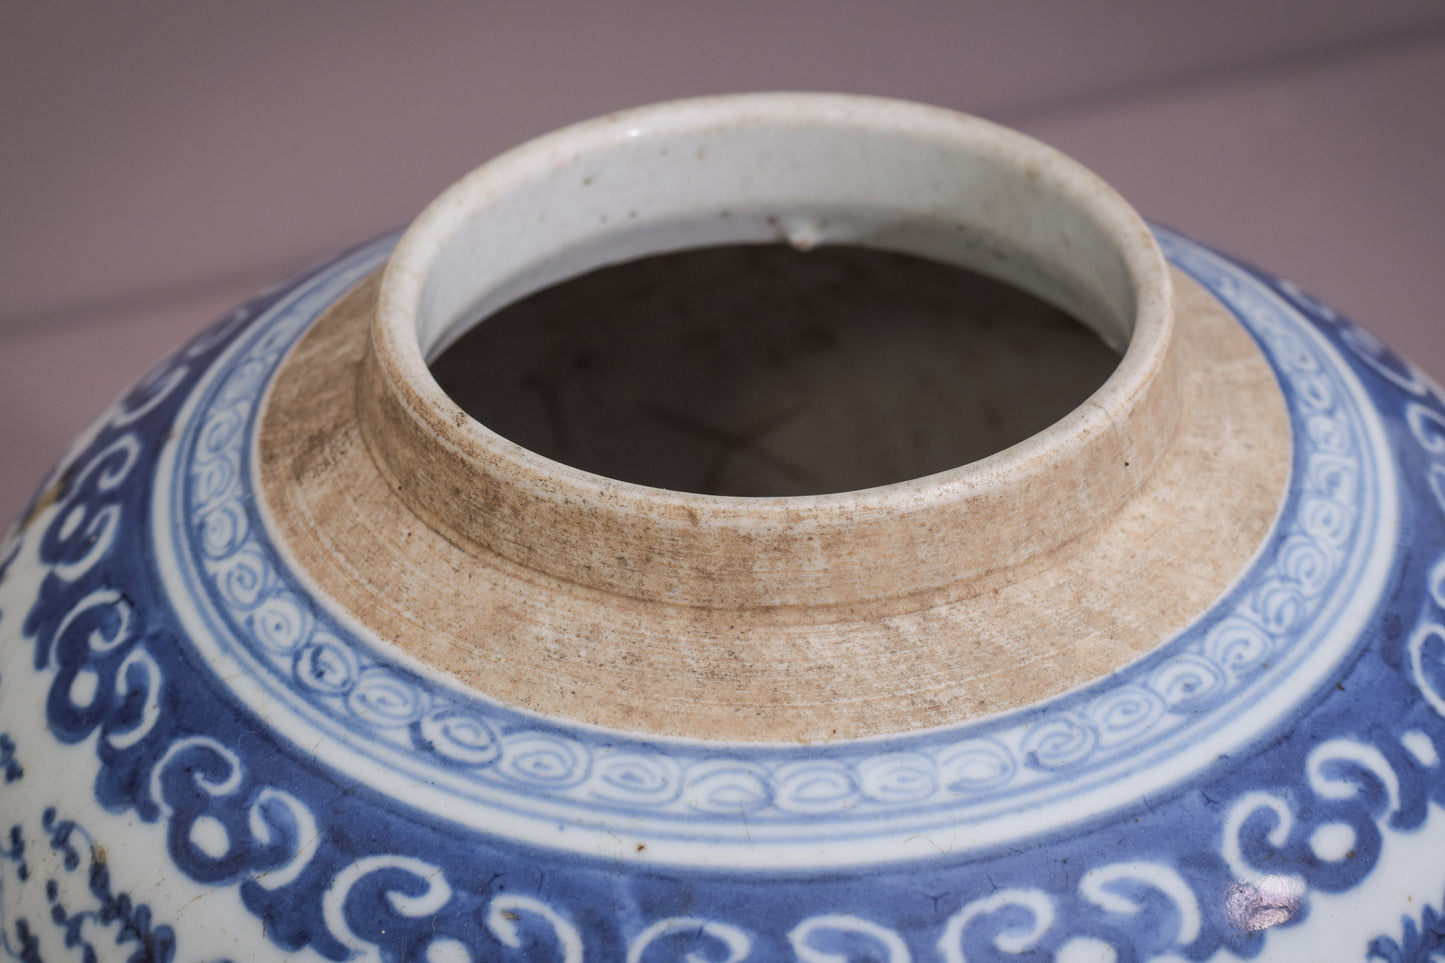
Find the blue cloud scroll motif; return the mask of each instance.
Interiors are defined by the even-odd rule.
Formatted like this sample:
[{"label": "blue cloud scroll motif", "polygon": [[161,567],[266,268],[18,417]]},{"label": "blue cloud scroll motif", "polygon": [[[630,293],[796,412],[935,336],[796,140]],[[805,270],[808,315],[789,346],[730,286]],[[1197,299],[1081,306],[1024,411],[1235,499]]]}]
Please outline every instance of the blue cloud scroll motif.
[{"label": "blue cloud scroll motif", "polygon": [[[1277,369],[1297,436],[1288,504],[1252,571],[1199,623],[1112,679],[1024,713],[912,736],[822,747],[726,747],[642,738],[529,717],[422,674],[372,645],[311,597],[271,542],[250,493],[249,441],[270,370],[318,313],[385,258],[390,240],[360,250],[253,304],[158,369],[77,447],[8,550],[0,590],[0,635],[26,642],[19,678],[12,657],[0,682],[0,716],[38,686],[48,732],[10,728],[0,750],[5,782],[26,783],[49,741],[94,749],[96,804],[164,829],[168,861],[198,891],[232,891],[278,955],[307,948],[330,960],[808,960],[1208,959],[1224,949],[1246,959],[1305,930],[1320,898],[1366,891],[1386,860],[1431,829],[1431,807],[1445,806],[1445,620],[1445,398],[1353,326],[1298,294],[1161,231],[1165,252],[1236,311]],[[253,693],[266,694],[268,714],[305,713],[328,738],[445,794],[476,820],[447,817],[327,760],[263,723]],[[32,872],[44,850],[96,878],[89,831],[54,807],[25,816],[0,842],[4,886],[45,886]],[[1240,737],[1185,776],[1153,785],[1136,774],[1224,725],[1234,711],[1299,678],[1295,715]],[[136,936],[137,960],[181,958],[203,935],[115,893],[107,873],[90,909],[62,906],[65,922],[87,911]],[[1123,777],[1133,793],[1058,830],[1022,833],[1005,845],[982,831],[1012,809],[1073,805],[1102,783]],[[651,819],[664,842],[701,853],[698,864],[599,855],[569,840],[632,817]],[[866,853],[791,870],[729,862],[744,826],[761,848],[798,833],[819,853]],[[1432,907],[1349,958],[1428,959],[1439,917]],[[4,919],[4,952],[25,960],[37,954],[43,919]],[[498,834],[513,809],[546,810],[552,842]],[[214,670],[217,654],[254,669],[245,687]],[[916,841],[900,856],[869,849],[885,830]],[[41,566],[34,598],[9,591],[32,560]]]}]

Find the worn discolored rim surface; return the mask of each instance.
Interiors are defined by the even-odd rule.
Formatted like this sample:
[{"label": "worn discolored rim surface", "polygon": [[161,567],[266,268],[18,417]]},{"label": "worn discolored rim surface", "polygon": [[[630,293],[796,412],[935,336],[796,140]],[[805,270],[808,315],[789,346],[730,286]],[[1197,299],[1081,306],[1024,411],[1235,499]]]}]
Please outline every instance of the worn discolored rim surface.
[{"label": "worn discolored rim surface", "polygon": [[[492,161],[444,193],[420,216],[397,247],[382,280],[361,393],[362,428],[382,468],[414,511],[455,540],[578,585],[642,599],[716,608],[858,603],[942,590],[1054,549],[1096,524],[1149,477],[1178,420],[1178,393],[1172,370],[1172,296],[1165,264],[1145,224],[1106,184],[1053,149],[987,122],[923,106],[867,98],[787,94],[685,101],[610,116],[550,135]],[[520,448],[471,419],[435,385],[425,358],[491,310],[556,279],[647,253],[705,244],[780,241],[796,244],[860,243],[961,264],[1019,284],[1068,308],[1125,355],[1114,375],[1083,405],[1050,428],[990,458],[914,481],[847,494],[769,499],[706,496],[644,488],[571,469]]]},{"label": "worn discolored rim surface", "polygon": [[[814,95],[776,95],[687,102],[612,116],[536,141],[480,169],[437,200],[404,237],[384,272],[337,304],[296,347],[272,384],[259,440],[262,490],[281,542],[318,591],[406,654],[508,705],[584,722],[661,735],[753,741],[811,741],[908,732],[1031,704],[1108,674],[1190,623],[1230,586],[1266,539],[1289,478],[1289,423],[1277,383],[1254,342],[1215,300],[1166,266],[1144,223],[1105,184],[1053,150],[979,120],[909,104]],[[791,498],[731,498],[662,491],[591,475],[535,455],[471,420],[434,384],[425,361],[474,320],[540,286],[598,265],[684,245],[767,241],[861,243],[958,262],[1013,281],[1069,308],[1126,353],[1117,371],[1084,405],[1042,433],[982,461],[910,482],[852,493]],[[759,154],[790,159],[772,178],[749,166]],[[867,164],[836,160],[862,140]],[[924,187],[894,191],[901,170]]]}]

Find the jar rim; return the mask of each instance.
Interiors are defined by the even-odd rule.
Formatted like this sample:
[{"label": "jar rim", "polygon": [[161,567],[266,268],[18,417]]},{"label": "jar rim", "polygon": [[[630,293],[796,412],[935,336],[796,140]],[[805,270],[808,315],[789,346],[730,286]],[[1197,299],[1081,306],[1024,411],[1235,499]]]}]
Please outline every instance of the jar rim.
[{"label": "jar rim", "polygon": [[[1180,416],[1171,360],[1173,295],[1162,254],[1144,221],[1116,192],[1077,162],[1023,134],[941,108],[853,95],[778,93],[701,98],[638,108],[575,125],[516,148],[475,170],[434,200],[403,236],[382,277],[361,393],[362,428],[378,462],[414,511],[452,536],[568,581],[638,598],[712,607],[836,604],[915,595],[1027,560],[1077,536],[1120,505],[1150,475]],[[1045,430],[988,457],[938,473],[861,491],[796,496],[746,497],[671,491],[608,478],[553,461],[503,438],[466,414],[435,384],[426,359],[464,323],[549,283],[607,263],[717,241],[851,243],[861,232],[872,245],[953,261],[1017,283],[1069,308],[1124,353],[1117,369],[1081,406]],[[949,248],[909,224],[929,219],[966,226]],[[605,217],[609,206],[641,212],[622,229]],[[818,218],[829,203],[865,214]],[[727,197],[730,217],[707,216]],[[536,215],[536,230],[522,230],[521,218]]]}]

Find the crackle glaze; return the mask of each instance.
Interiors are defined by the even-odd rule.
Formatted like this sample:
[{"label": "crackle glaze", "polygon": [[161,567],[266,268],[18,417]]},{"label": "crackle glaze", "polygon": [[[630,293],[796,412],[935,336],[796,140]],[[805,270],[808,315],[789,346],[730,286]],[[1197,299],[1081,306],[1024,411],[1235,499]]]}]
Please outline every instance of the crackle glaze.
[{"label": "crackle glaze", "polygon": [[[349,296],[397,310],[368,288],[398,242],[393,235],[347,253],[241,307],[155,369],[78,440],[0,548],[0,949],[17,960],[272,960],[843,961],[1430,960],[1445,941],[1445,394],[1357,327],[1291,286],[1157,227],[1152,234],[1175,276],[1246,335],[1281,405],[1283,482],[1260,482],[1265,523],[1238,562],[1213,556],[1209,597],[1139,649],[1065,687],[910,725],[891,716],[836,739],[755,727],[734,738],[640,716],[630,725],[536,705],[473,665],[470,675],[368,622],[277,512],[284,445],[268,469],[267,411],[299,344]],[[973,612],[973,593],[937,590],[937,554],[901,590],[810,617],[806,594],[856,589],[822,563],[781,584],[792,623],[908,623],[910,611]],[[775,619],[779,598],[765,597],[766,616],[654,596],[672,583],[632,571],[575,586],[566,558],[534,577],[525,561],[471,547],[457,552],[543,593],[616,592],[638,613],[690,611],[692,631],[716,640],[711,620]],[[1047,570],[1062,551],[1118,556],[1104,532],[1051,545],[1009,577],[1052,605]],[[1141,452],[1167,466],[1166,447],[1196,436],[1153,408]],[[796,533],[704,499],[723,527],[757,525],[779,545]],[[349,451],[383,463],[396,458],[396,437]],[[1185,558],[1154,575],[1166,594],[1191,571]],[[1108,499],[1165,498],[1132,480]],[[440,530],[456,517],[441,508],[415,514]],[[751,592],[740,575],[719,591]]]}]

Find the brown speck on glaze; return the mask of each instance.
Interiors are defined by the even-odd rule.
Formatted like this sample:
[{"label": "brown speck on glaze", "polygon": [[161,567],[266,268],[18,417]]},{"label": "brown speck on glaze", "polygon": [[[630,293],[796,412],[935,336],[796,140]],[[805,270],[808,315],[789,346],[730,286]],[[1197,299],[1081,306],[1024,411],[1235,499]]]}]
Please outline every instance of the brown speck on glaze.
[{"label": "brown speck on glaze", "polygon": [[36,518],[42,514],[45,510],[57,502],[64,492],[74,469],[73,465],[67,468],[66,473],[54,483],[48,487],[25,513],[20,520],[16,530],[21,533],[25,532]]}]

